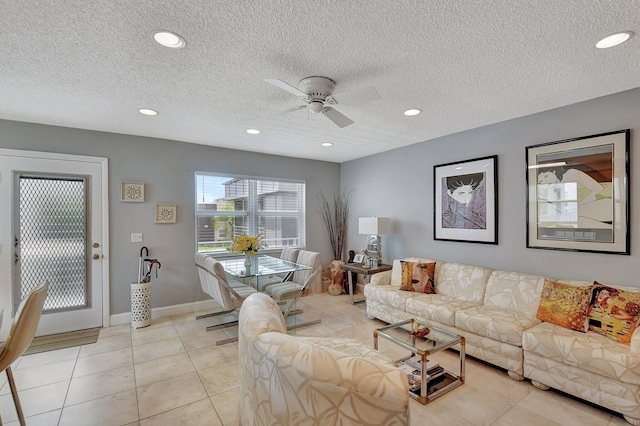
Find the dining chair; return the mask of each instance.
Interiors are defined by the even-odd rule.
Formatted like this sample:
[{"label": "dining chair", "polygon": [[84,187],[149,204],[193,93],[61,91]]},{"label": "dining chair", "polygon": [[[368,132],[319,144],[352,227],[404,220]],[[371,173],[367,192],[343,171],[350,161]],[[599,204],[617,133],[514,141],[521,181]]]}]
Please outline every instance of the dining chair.
[{"label": "dining chair", "polygon": [[26,425],[16,386],[11,368],[11,364],[24,353],[31,343],[35,335],[41,316],[49,284],[48,282],[44,282],[28,294],[20,303],[17,310],[10,328],[9,334],[5,342],[0,344],[0,371],[6,371],[8,381],[14,402],[20,425],[22,426]]},{"label": "dining chair", "polygon": [[[281,274],[274,274],[271,276],[266,276],[260,277],[257,281],[257,288],[258,292],[265,292],[266,288],[272,285],[281,283],[289,280],[292,276],[286,276],[290,274],[279,273]],[[281,259],[289,262],[296,263],[297,257],[300,250],[301,249],[289,247],[283,247],[281,251],[280,258]]]},{"label": "dining chair", "polygon": [[[277,304],[281,305],[281,310],[285,318],[291,315],[295,315],[303,313],[303,310],[297,307],[297,303],[298,299],[302,296],[305,291],[310,283],[314,280],[321,268],[318,267],[312,271],[301,287],[296,290],[292,290],[284,297],[280,301],[276,300]],[[308,325],[312,323],[307,322]],[[318,321],[314,323],[318,323]]]},{"label": "dining chair", "polygon": [[243,284],[238,281],[229,281],[222,265],[214,258],[208,255],[201,253],[196,253],[195,259],[202,290],[222,306],[223,311],[196,316],[196,320],[204,318],[223,315],[227,315],[227,318],[215,325],[206,327],[206,331],[237,325],[239,309],[245,298],[257,291],[253,287]]},{"label": "dining chair", "polygon": [[310,269],[295,271],[292,276],[291,281],[287,281],[282,283],[272,285],[266,288],[265,292],[276,300],[288,300],[294,298],[301,291],[307,289],[312,277],[315,278],[316,270],[320,268],[320,253],[304,250],[300,250],[295,263],[310,267]]},{"label": "dining chair", "polygon": [[281,251],[280,258],[280,259],[291,262],[296,262],[300,249],[284,246]]}]

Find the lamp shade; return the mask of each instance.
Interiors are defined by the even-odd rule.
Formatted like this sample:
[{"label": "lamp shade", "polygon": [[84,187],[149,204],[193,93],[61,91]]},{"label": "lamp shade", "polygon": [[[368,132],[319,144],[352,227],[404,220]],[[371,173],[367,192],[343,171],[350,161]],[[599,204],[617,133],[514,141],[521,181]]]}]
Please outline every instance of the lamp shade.
[{"label": "lamp shade", "polygon": [[382,217],[360,217],[359,220],[359,234],[370,235],[379,235],[386,234],[390,233],[390,219]]}]

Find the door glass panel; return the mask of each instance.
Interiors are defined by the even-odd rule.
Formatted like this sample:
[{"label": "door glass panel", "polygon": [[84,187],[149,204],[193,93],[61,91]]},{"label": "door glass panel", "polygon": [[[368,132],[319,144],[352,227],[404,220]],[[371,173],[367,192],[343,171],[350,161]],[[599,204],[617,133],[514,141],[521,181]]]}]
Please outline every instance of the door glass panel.
[{"label": "door glass panel", "polygon": [[20,290],[17,296],[21,299],[42,282],[49,281],[50,285],[44,307],[44,312],[62,311],[86,308],[91,304],[88,292],[87,233],[87,178],[74,176],[70,177],[44,176],[19,174],[18,184],[16,220],[17,221],[16,252],[17,267],[15,271]]}]

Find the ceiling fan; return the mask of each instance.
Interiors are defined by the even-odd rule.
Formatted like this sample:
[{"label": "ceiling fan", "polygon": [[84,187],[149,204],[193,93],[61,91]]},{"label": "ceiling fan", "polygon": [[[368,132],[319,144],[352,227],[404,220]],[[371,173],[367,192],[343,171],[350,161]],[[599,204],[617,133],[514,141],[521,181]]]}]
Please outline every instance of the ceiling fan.
[{"label": "ceiling fan", "polygon": [[318,76],[312,76],[302,79],[299,83],[299,88],[294,87],[283,81],[278,79],[265,79],[263,80],[290,93],[300,98],[306,104],[291,108],[283,111],[276,115],[280,115],[306,108],[313,113],[321,113],[325,116],[340,128],[353,124],[352,120],[332,107],[334,105],[345,105],[354,104],[381,99],[375,88],[371,87],[360,89],[333,95],[333,91],[335,87],[335,82],[330,78]]}]

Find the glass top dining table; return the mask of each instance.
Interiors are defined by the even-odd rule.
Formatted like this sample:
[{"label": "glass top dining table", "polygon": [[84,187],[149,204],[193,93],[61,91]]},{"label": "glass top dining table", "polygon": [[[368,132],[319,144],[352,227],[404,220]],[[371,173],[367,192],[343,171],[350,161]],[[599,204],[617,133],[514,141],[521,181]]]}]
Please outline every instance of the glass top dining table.
[{"label": "glass top dining table", "polygon": [[[286,281],[295,271],[306,270],[312,269],[311,267],[284,260],[266,255],[257,255],[252,257],[250,266],[245,265],[245,257],[240,258],[220,259],[219,261],[226,273],[255,287],[258,291],[262,291],[264,287],[261,284]],[[245,280],[248,278],[255,278],[255,280]]]},{"label": "glass top dining table", "polygon": [[[264,292],[269,285],[280,283],[287,281],[293,272],[304,270],[312,270],[310,266],[303,265],[266,255],[257,255],[252,257],[250,266],[245,266],[245,257],[239,258],[220,259],[219,261],[226,273],[235,279],[253,287],[259,292]],[[311,314],[307,315],[303,310],[297,307],[297,303],[300,293],[287,299],[277,300],[283,313],[287,327],[290,333],[295,333],[296,329],[320,323],[321,319]]]}]

